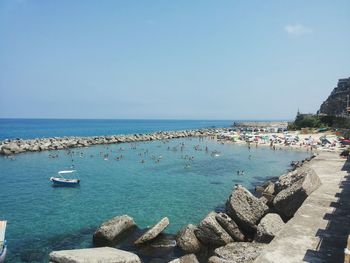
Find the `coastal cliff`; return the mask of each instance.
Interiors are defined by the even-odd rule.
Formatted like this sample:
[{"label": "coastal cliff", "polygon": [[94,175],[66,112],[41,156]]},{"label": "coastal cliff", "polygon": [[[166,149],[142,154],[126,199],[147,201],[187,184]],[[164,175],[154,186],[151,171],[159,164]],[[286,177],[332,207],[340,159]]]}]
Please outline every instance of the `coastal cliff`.
[{"label": "coastal cliff", "polygon": [[350,97],[350,78],[346,78],[342,79],[339,79],[338,82],[337,87],[334,88],[328,98],[322,103],[320,108],[318,112],[318,114],[323,114],[335,116],[337,115],[341,115],[346,113],[346,108],[348,105],[348,101]]}]

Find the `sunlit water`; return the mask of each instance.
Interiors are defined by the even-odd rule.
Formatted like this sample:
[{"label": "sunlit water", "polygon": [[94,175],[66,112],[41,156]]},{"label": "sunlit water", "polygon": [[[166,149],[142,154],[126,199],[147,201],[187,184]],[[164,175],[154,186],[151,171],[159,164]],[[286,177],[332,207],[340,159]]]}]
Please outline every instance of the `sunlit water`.
[{"label": "sunlit water", "polygon": [[[81,186],[77,188],[53,188],[48,178],[55,175],[60,170],[68,169],[71,164],[71,158],[66,151],[56,151],[20,154],[11,159],[0,157],[0,201],[0,219],[8,220],[7,238],[9,243],[8,262],[45,262],[50,251],[54,250],[87,247],[91,246],[92,232],[102,222],[117,215],[127,214],[133,217],[140,228],[144,228],[155,223],[164,216],[169,216],[170,224],[166,230],[167,233],[175,233],[184,225],[190,223],[196,224],[210,211],[222,207],[235,184],[241,184],[250,189],[267,178],[280,175],[288,169],[291,160],[300,160],[306,157],[308,153],[286,150],[273,151],[266,147],[253,148],[250,150],[245,146],[229,144],[222,145],[209,139],[201,141],[197,138],[166,141],[143,142],[135,144],[130,143],[74,149],[74,164],[81,178]],[[48,157],[56,152],[60,157],[53,159]],[[100,155],[109,152],[108,161]],[[244,170],[244,175],[237,175],[236,170]],[[124,156],[118,161],[114,159],[122,154]],[[194,156],[193,161],[188,160],[187,156]],[[215,157],[214,150],[219,152]],[[185,145],[181,151],[181,143]],[[207,145],[209,151],[204,151]]]},{"label": "sunlit water", "polygon": [[0,119],[0,140],[17,138],[26,139],[49,137],[76,136],[99,136],[119,134],[148,133],[160,131],[173,131],[189,129],[195,129],[215,127],[228,127],[232,125],[234,121],[224,120],[150,120],[118,119]]}]

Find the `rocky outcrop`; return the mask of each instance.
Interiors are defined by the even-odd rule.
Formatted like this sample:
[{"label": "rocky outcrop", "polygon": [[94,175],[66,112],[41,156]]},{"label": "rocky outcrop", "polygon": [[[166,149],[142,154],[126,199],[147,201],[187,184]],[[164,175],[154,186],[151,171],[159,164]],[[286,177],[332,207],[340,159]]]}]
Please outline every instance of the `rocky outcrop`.
[{"label": "rocky outcrop", "polygon": [[257,228],[257,232],[256,234],[255,241],[263,243],[268,243],[272,241],[272,240],[275,236],[282,228],[284,226],[284,222],[283,221],[279,215],[274,213],[269,213],[262,218]]},{"label": "rocky outcrop", "polygon": [[197,130],[174,131],[168,132],[159,132],[147,134],[117,135],[86,137],[73,137],[51,138],[47,138],[24,140],[19,139],[13,140],[8,140],[0,141],[0,154],[4,155],[8,155],[31,151],[33,152],[38,151],[54,150],[81,147],[85,147],[93,145],[106,144],[111,144],[127,142],[132,142],[173,139],[176,138],[214,136],[218,133],[227,130],[225,129],[199,129]]},{"label": "rocky outcrop", "polygon": [[191,224],[189,224],[180,230],[176,238],[177,245],[186,253],[195,253],[199,252],[202,248],[202,245],[194,233],[197,228],[197,227]]},{"label": "rocky outcrop", "polygon": [[54,251],[49,254],[49,258],[50,262],[57,263],[97,263],[101,262],[116,263],[141,263],[140,258],[135,254],[121,250],[109,247],[102,247],[100,248],[94,248],[82,249],[70,250]]},{"label": "rocky outcrop", "polygon": [[291,218],[309,195],[321,185],[321,181],[313,169],[308,169],[302,178],[297,181],[287,188],[279,192],[276,196],[273,201],[273,206],[276,211],[282,218],[287,219]]},{"label": "rocky outcrop", "polygon": [[157,237],[169,224],[169,219],[166,217],[165,217],[162,219],[155,225],[151,228],[144,234],[140,237],[134,242],[136,245],[140,245],[150,241]]},{"label": "rocky outcrop", "polygon": [[260,243],[244,242],[235,242],[225,246],[215,249],[213,256],[209,258],[208,262],[211,263],[250,263],[254,261],[260,254],[265,244]]},{"label": "rocky outcrop", "polygon": [[347,98],[350,94],[350,78],[347,78],[343,79],[339,79],[338,82],[337,87],[335,87],[329,96],[322,104],[318,113],[334,116],[346,113],[347,102]]},{"label": "rocky outcrop", "polygon": [[238,225],[241,230],[250,235],[255,233],[258,224],[260,220],[268,211],[269,207],[260,200],[251,194],[247,189],[242,186],[238,185],[234,190],[227,201],[226,205],[226,209],[228,214],[234,221]]},{"label": "rocky outcrop", "polygon": [[216,247],[224,245],[234,241],[233,240],[232,237],[225,231],[217,221],[216,218],[217,213],[213,212],[211,212],[201,221],[197,229],[193,230],[197,238],[204,244],[211,247]]},{"label": "rocky outcrop", "polygon": [[123,216],[118,216],[104,223],[97,229],[93,235],[93,240],[94,244],[98,246],[111,244],[115,240],[124,232],[136,226],[136,225],[133,219],[127,215],[121,215]]},{"label": "rocky outcrop", "polygon": [[225,231],[232,237],[234,241],[244,241],[245,238],[243,233],[241,231],[237,225],[227,214],[223,213],[218,213],[215,218]]},{"label": "rocky outcrop", "polygon": [[198,259],[197,258],[194,254],[189,254],[173,260],[168,263],[199,263]]}]

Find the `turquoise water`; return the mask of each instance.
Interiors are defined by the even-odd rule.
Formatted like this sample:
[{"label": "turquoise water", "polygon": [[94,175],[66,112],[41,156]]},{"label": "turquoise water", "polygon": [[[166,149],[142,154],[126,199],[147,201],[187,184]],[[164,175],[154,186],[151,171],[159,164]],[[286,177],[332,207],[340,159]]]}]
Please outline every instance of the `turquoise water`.
[{"label": "turquoise water", "polygon": [[[128,214],[134,218],[139,227],[144,228],[155,223],[164,216],[169,216],[170,224],[166,231],[173,234],[184,225],[190,223],[197,224],[210,210],[221,208],[236,183],[242,184],[250,189],[267,178],[280,175],[288,168],[291,160],[300,160],[306,157],[306,153],[284,150],[273,151],[264,147],[248,149],[244,146],[229,144],[223,145],[209,139],[187,138],[168,141],[145,142],[134,144],[121,144],[74,149],[74,163],[81,179],[81,186],[77,188],[52,188],[48,178],[56,175],[57,171],[70,168],[71,158],[66,151],[57,151],[21,154],[11,158],[0,157],[1,176],[0,191],[0,219],[8,219],[7,237],[9,244],[8,262],[45,262],[47,254],[54,249],[66,249],[91,246],[92,231],[102,222],[117,215]],[[245,176],[236,175],[236,170],[245,170]],[[48,156],[57,153],[60,157],[53,159]],[[212,151],[220,151],[219,156],[212,155]],[[108,161],[103,158],[105,153],[109,154]],[[118,162],[114,157],[124,155]],[[190,162],[186,156],[194,156]],[[146,163],[141,163],[142,158]],[[207,145],[208,151],[204,151]]]}]

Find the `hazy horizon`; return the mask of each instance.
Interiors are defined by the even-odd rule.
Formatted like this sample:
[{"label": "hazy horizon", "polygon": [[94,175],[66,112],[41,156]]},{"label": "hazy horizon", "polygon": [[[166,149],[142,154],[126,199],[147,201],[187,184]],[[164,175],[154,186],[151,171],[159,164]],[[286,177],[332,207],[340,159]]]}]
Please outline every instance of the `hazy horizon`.
[{"label": "hazy horizon", "polygon": [[350,2],[345,0],[332,1],[305,1],[299,0],[291,2],[263,1],[181,1],[171,2],[157,1],[139,2],[117,1],[55,1],[5,0],[0,2],[0,118],[79,119],[148,119],[191,120],[291,120],[295,118],[298,108],[302,113],[315,113],[336,85],[338,79],[350,77],[350,54],[347,49],[350,38]]}]

